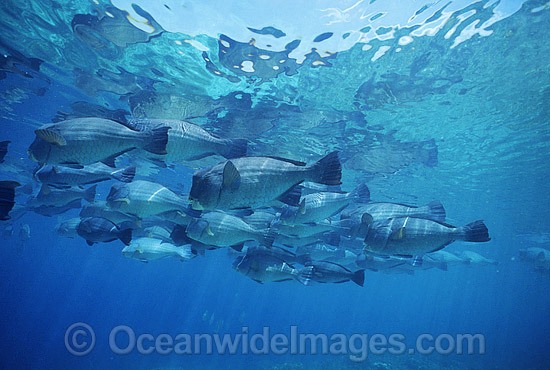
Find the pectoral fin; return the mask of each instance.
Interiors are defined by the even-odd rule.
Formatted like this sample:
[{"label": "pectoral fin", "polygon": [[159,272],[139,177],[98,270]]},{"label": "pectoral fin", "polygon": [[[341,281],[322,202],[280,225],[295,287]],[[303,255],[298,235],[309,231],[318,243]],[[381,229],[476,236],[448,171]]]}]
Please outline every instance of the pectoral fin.
[{"label": "pectoral fin", "polygon": [[400,240],[402,240],[405,236],[405,227],[401,227],[401,228],[394,232],[390,237],[390,239],[395,241]]},{"label": "pectoral fin", "polygon": [[223,187],[226,188],[238,188],[241,180],[240,175],[237,169],[234,164],[230,161],[227,161],[224,167],[223,174]]},{"label": "pectoral fin", "polygon": [[306,208],[305,199],[303,199],[300,203],[299,207],[298,211],[299,209],[300,214],[304,215],[306,212]]},{"label": "pectoral fin", "polygon": [[43,140],[49,143],[60,146],[66,146],[67,144],[66,139],[61,135],[55,132],[48,129],[38,129],[34,131],[36,135]]},{"label": "pectoral fin", "polygon": [[206,231],[209,236],[214,236],[214,233],[211,231],[210,226],[207,226]]},{"label": "pectoral fin", "polygon": [[125,202],[126,204],[130,204],[130,200],[127,198],[122,198],[114,200],[114,202]]}]

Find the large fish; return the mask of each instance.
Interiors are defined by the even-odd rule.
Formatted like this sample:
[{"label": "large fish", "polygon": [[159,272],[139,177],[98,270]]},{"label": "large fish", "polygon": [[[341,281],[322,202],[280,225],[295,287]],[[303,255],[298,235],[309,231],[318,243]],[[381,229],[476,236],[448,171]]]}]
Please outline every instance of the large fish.
[{"label": "large fish", "polygon": [[310,280],[305,284],[310,286],[313,282],[322,283],[341,283],[351,281],[362,287],[364,283],[364,270],[358,270],[354,272],[345,267],[335,263],[327,261],[312,261],[307,264],[307,266],[312,266],[313,268]]},{"label": "large fish", "polygon": [[130,125],[101,118],[90,117],[73,119],[45,125],[35,131],[36,137],[28,151],[30,159],[39,163],[58,164],[79,164],[84,165],[101,161],[113,167],[115,157],[136,148],[140,148],[152,153],[161,155],[166,154],[166,147],[169,127],[158,127],[151,130],[139,130]]},{"label": "large fish", "polygon": [[457,227],[431,220],[411,217],[401,217],[399,218],[393,218],[380,222],[375,222],[370,224],[364,241],[365,245],[365,250],[382,255],[412,256],[416,256],[437,251],[442,249],[453,242],[457,240],[472,242],[485,242],[490,240],[487,227],[482,221],[476,221],[462,227]]},{"label": "large fish", "polygon": [[166,119],[138,119],[131,122],[137,126],[158,127],[165,126],[171,128],[168,132],[168,142],[166,148],[167,153],[162,159],[168,162],[172,162],[179,163],[201,159],[213,155],[219,155],[229,159],[237,158],[246,156],[248,140],[242,139],[223,139],[216,136],[207,131],[197,124],[185,121]]},{"label": "large fish", "polygon": [[78,235],[85,239],[88,245],[92,245],[99,242],[110,242],[119,239],[126,245],[129,245],[132,238],[132,229],[129,228],[123,229],[107,219],[101,218],[91,217],[82,219],[77,228]]},{"label": "large fish", "polygon": [[17,182],[13,181],[0,181],[0,221],[4,221],[10,219],[9,213],[15,205],[15,189],[21,185]]},{"label": "large fish", "polygon": [[480,266],[495,265],[495,266],[499,264],[499,262],[495,260],[487,258],[475,252],[471,251],[463,251],[458,253],[458,256],[464,259],[468,265],[473,266]]},{"label": "large fish", "polygon": [[75,239],[78,235],[77,228],[81,221],[81,218],[77,217],[76,218],[72,218],[61,222],[57,225],[55,229],[58,235],[68,238]]},{"label": "large fish", "polygon": [[303,196],[298,207],[286,206],[282,212],[280,217],[283,222],[289,224],[300,224],[312,222],[318,222],[337,214],[353,202],[360,203],[366,203],[370,201],[370,193],[366,184],[362,184],[349,193],[322,192],[310,194]]},{"label": "large fish", "polygon": [[361,219],[364,213],[371,215],[373,221],[383,221],[390,218],[403,217],[412,217],[430,219],[435,221],[444,222],[446,217],[446,213],[444,208],[440,201],[437,200],[420,207],[413,206],[396,203],[384,202],[375,202],[359,205],[353,208],[349,208],[343,211],[341,215],[341,219],[353,219],[357,224],[361,222]]},{"label": "large fish", "polygon": [[139,260],[143,262],[147,262],[152,260],[156,260],[168,257],[175,257],[183,261],[189,260],[197,256],[192,251],[190,246],[187,245],[178,247],[168,242],[148,237],[143,237],[134,240],[122,250],[122,254],[127,257]]},{"label": "large fish", "polygon": [[292,225],[286,225],[278,224],[274,225],[279,233],[288,236],[293,236],[301,238],[306,238],[318,234],[326,232],[331,232],[348,233],[349,228],[349,224],[348,220],[335,220],[331,221],[327,220],[325,220],[315,223],[300,224]]},{"label": "large fish", "polygon": [[258,229],[254,228],[237,216],[218,211],[212,211],[201,215],[200,217],[194,220],[187,226],[186,233],[192,239],[208,245],[219,246],[217,247],[231,246],[238,250],[242,249],[242,244],[246,241],[257,241],[261,244],[268,246],[272,246],[276,233],[270,229]]},{"label": "large fish", "polygon": [[34,200],[27,204],[31,205],[44,206],[62,207],[75,200],[83,199],[90,203],[94,201],[96,193],[96,184],[87,189],[79,187],[72,187],[65,189],[59,189],[43,184],[40,191]]},{"label": "large fish", "polygon": [[137,216],[141,218],[159,214],[170,211],[176,211],[185,212],[188,207],[187,200],[173,192],[169,189],[157,183],[143,180],[140,180],[125,184],[115,184],[113,185],[107,198],[107,204],[111,209]]},{"label": "large fish", "polygon": [[275,243],[283,245],[292,248],[296,247],[305,246],[322,242],[332,246],[338,246],[340,242],[340,235],[336,232],[328,232],[324,233],[320,233],[305,237],[291,236],[284,235],[279,233],[275,239]]},{"label": "large fish", "polygon": [[207,210],[218,209],[225,210],[252,207],[256,208],[268,204],[276,198],[296,206],[300,199],[294,196],[289,199],[285,196],[290,194],[295,186],[306,180],[325,184],[334,185],[340,184],[341,174],[341,167],[337,152],[332,152],[314,164],[309,166],[304,163],[275,157],[247,157],[226,161],[209,168],[195,172],[189,198],[193,209],[200,210]]},{"label": "large fish", "polygon": [[59,206],[50,206],[46,205],[34,206],[30,206],[28,209],[38,214],[49,217],[61,214],[66,212],[72,209],[77,209],[81,208],[81,199],[76,199],[66,204]]},{"label": "large fish", "polygon": [[519,259],[522,261],[530,262],[534,263],[536,267],[544,268],[545,269],[550,269],[550,251],[546,249],[537,247],[532,247],[519,250]]},{"label": "large fish", "polygon": [[258,250],[254,248],[249,248],[245,256],[238,256],[233,263],[233,268],[238,272],[259,283],[272,282],[278,282],[296,280],[305,285],[311,277],[312,267],[295,268],[291,263],[287,262],[286,257],[270,253],[265,253],[265,250]]},{"label": "large fish", "polygon": [[85,204],[82,208],[79,214],[80,218],[93,217],[98,217],[107,219],[116,224],[119,225],[123,223],[130,223],[136,227],[141,227],[141,222],[140,218],[134,215],[129,214],[117,211],[112,209],[108,207],[105,201],[94,201],[93,203]]},{"label": "large fish", "polygon": [[136,167],[131,166],[120,169],[114,169],[102,163],[96,163],[84,166],[78,165],[66,166],[50,165],[46,164],[39,168],[34,174],[34,178],[40,182],[57,186],[70,186],[91,184],[112,179],[127,183],[132,181],[136,172]]}]

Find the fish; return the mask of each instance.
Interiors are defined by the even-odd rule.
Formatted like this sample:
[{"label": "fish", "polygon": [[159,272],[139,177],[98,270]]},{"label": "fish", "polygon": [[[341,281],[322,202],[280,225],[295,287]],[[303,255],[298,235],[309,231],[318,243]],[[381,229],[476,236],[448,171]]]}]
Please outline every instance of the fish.
[{"label": "fish", "polygon": [[110,209],[136,216],[142,218],[160,214],[171,211],[178,211],[184,213],[187,211],[188,205],[187,199],[173,192],[164,186],[154,182],[143,180],[137,180],[130,183],[123,184],[119,183],[113,185],[107,197],[106,204]]},{"label": "fish", "polygon": [[79,236],[77,231],[77,227],[80,223],[81,222],[81,218],[80,217],[77,217],[66,220],[65,220],[57,224],[55,228],[57,234],[64,237],[73,239]]},{"label": "fish", "polygon": [[310,245],[298,246],[296,249],[296,255],[308,255],[314,260],[326,260],[339,259],[345,257],[345,249],[341,249],[336,247],[328,246],[323,243],[308,244]]},{"label": "fish", "polygon": [[261,244],[268,246],[272,246],[276,233],[271,229],[256,229],[248,224],[237,216],[219,211],[212,211],[207,213],[203,213],[200,217],[192,221],[186,228],[186,232],[189,237],[204,244],[211,245],[219,247],[230,246],[237,250],[241,250],[244,242],[249,241],[257,241]]},{"label": "fish", "polygon": [[274,226],[280,234],[302,238],[306,238],[314,235],[326,232],[337,232],[341,233],[346,234],[348,229],[348,220],[337,220],[331,221],[327,220],[323,220],[316,223],[311,223],[291,225],[278,224],[274,225]]},{"label": "fish", "polygon": [[100,162],[84,166],[78,165],[66,166],[52,165],[46,164],[42,166],[34,173],[34,177],[37,181],[59,187],[67,186],[86,185],[111,180],[115,180],[126,183],[133,181],[136,171],[136,167],[130,166],[120,169],[114,169]]},{"label": "fish", "polygon": [[367,230],[366,228],[372,221],[381,222],[390,218],[405,217],[412,217],[428,219],[440,222],[444,222],[446,217],[446,213],[444,208],[440,201],[436,200],[423,206],[419,207],[396,203],[382,202],[374,202],[366,204],[361,204],[356,207],[344,209],[340,215],[340,219],[350,219],[353,223],[351,234],[352,236],[364,239]]},{"label": "fish", "polygon": [[159,240],[164,242],[171,243],[172,241],[171,236],[170,238],[171,231],[164,227],[157,225],[153,225],[155,226],[151,226],[141,229],[136,229],[133,233],[133,237],[138,238],[151,238]]},{"label": "fish", "polygon": [[299,206],[295,207],[286,205],[283,210],[280,217],[283,223],[290,224],[301,224],[313,222],[314,223],[324,220],[339,213],[351,203],[368,203],[370,200],[370,193],[366,184],[361,184],[350,193],[320,192],[306,195],[302,197]]},{"label": "fish", "polygon": [[132,229],[129,228],[123,229],[107,219],[96,217],[89,217],[81,220],[76,229],[79,236],[85,239],[88,245],[93,245],[94,243],[105,242],[110,242],[119,239],[126,245],[129,245],[132,239]]},{"label": "fish", "polygon": [[76,199],[66,204],[61,206],[50,206],[44,205],[36,206],[30,206],[29,209],[34,212],[41,215],[49,217],[56,215],[62,214],[72,209],[77,209],[81,208],[81,199]]},{"label": "fish", "polygon": [[13,181],[0,181],[0,221],[5,221],[10,219],[9,213],[13,208],[15,204],[15,189],[21,185],[20,183]]},{"label": "fish", "polygon": [[389,218],[404,217],[410,217],[423,218],[441,222],[444,222],[446,217],[446,213],[442,203],[438,200],[436,200],[419,207],[397,203],[383,202],[373,202],[366,204],[358,205],[357,207],[348,209],[342,212],[342,218],[352,218],[354,217],[360,219],[362,214],[367,213],[372,216],[373,221],[382,221]]},{"label": "fish", "polygon": [[4,163],[4,159],[8,151],[8,145],[12,142],[10,141],[0,141],[0,163]]},{"label": "fish", "polygon": [[476,266],[499,265],[499,262],[495,260],[491,259],[489,259],[475,252],[471,251],[463,251],[458,253],[458,256],[464,259],[467,264],[472,266],[474,265]]},{"label": "fish", "polygon": [[407,263],[406,259],[398,257],[392,256],[382,256],[374,255],[366,253],[362,253],[357,256],[356,261],[356,265],[361,268],[376,272],[385,270],[401,268]]},{"label": "fish", "polygon": [[268,248],[261,245],[247,247],[246,254],[250,256],[255,255],[267,256],[267,255],[281,259],[288,263],[304,265],[313,259],[308,253],[294,253],[286,249],[281,247],[273,246]]},{"label": "fish", "polygon": [[279,219],[279,215],[268,210],[255,210],[251,215],[245,215],[241,217],[245,222],[254,227],[258,229],[266,229],[272,227]]},{"label": "fish", "polygon": [[196,256],[192,251],[190,245],[181,246],[177,246],[171,243],[158,239],[147,237],[142,237],[134,240],[122,250],[122,254],[126,257],[135,259],[144,262],[170,257],[174,257],[184,261],[190,260]]},{"label": "fish", "polygon": [[468,261],[461,257],[455,254],[448,252],[444,250],[440,250],[435,252],[430,253],[423,256],[425,262],[426,260],[430,261],[444,263],[448,266],[464,265],[469,263]]},{"label": "fish", "polygon": [[331,185],[339,185],[341,178],[341,167],[337,152],[332,152],[314,164],[306,167],[305,163],[276,157],[243,157],[222,162],[212,167],[194,172],[189,198],[192,208],[196,210],[210,210],[215,209],[226,210],[244,208],[257,208],[268,204],[276,199],[292,205],[297,205],[299,198],[291,192],[295,186],[306,180]]},{"label": "fish", "polygon": [[521,261],[534,263],[536,267],[540,267],[546,269],[550,269],[550,251],[546,249],[537,247],[531,247],[529,248],[524,248],[519,250],[519,258]]},{"label": "fish", "polygon": [[214,155],[218,155],[228,159],[232,159],[246,156],[247,150],[248,140],[244,139],[223,139],[209,132],[197,124],[185,121],[170,119],[135,119],[130,122],[136,126],[157,127],[169,127],[168,136],[168,142],[166,148],[167,154],[161,158],[166,162],[179,163],[184,163],[197,160]]},{"label": "fish", "polygon": [[97,200],[92,203],[87,204],[83,205],[81,210],[79,214],[80,218],[95,217],[105,218],[118,225],[124,223],[128,223],[132,224],[135,228],[141,227],[141,219],[137,216],[126,213],[119,212],[108,207],[106,201],[99,201]]},{"label": "fish", "polygon": [[336,232],[324,232],[305,237],[289,236],[279,233],[278,234],[275,239],[275,243],[283,245],[292,248],[314,244],[321,242],[327,244],[331,246],[338,246],[340,242],[340,235]]},{"label": "fish", "polygon": [[393,255],[409,257],[418,256],[440,250],[457,240],[472,242],[486,242],[490,240],[488,230],[482,220],[475,221],[462,227],[457,227],[447,224],[431,220],[411,217],[399,217],[390,219],[380,222],[374,222],[369,225],[366,236],[364,240],[365,250],[382,255]]},{"label": "fish", "polygon": [[279,256],[269,253],[265,253],[261,250],[250,248],[244,256],[238,256],[234,261],[232,265],[235,270],[245,276],[259,283],[277,282],[297,280],[303,284],[305,284],[309,281],[313,267],[309,266],[301,268],[296,268]]},{"label": "fish", "polygon": [[31,204],[35,204],[39,206],[46,206],[61,207],[75,200],[83,199],[89,203],[93,203],[95,198],[97,184],[87,189],[76,186],[62,189],[60,189],[43,184],[40,191]]},{"label": "fish", "polygon": [[313,267],[311,277],[304,285],[310,285],[314,283],[341,283],[351,281],[360,286],[364,286],[364,271],[366,270],[361,269],[353,272],[347,268],[339,264],[327,261],[311,261],[305,265]]},{"label": "fish", "polygon": [[35,131],[36,137],[28,149],[29,159],[42,164],[75,164],[86,165],[101,161],[111,167],[115,167],[114,161],[116,157],[131,150],[139,148],[158,155],[166,154],[169,127],[160,127],[149,130],[139,130],[128,124],[96,117],[72,119],[44,125]]}]

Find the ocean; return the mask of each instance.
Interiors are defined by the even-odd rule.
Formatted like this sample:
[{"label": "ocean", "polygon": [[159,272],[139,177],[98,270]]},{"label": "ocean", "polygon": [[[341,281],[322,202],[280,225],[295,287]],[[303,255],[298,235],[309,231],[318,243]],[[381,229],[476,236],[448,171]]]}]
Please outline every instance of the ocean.
[{"label": "ocean", "polygon": [[[0,168],[0,181],[16,181],[14,207],[0,224],[2,259],[0,274],[0,369],[19,369],[550,369],[550,226],[550,4],[545,1],[310,1],[128,1],[4,0],[0,5],[0,141],[10,141]],[[346,278],[344,283],[304,283],[295,276],[310,264],[283,263],[294,271],[289,281],[260,283],[233,264],[258,242],[247,241],[244,250],[228,245],[192,254],[190,259],[137,260],[122,254],[124,243],[119,240],[88,245],[81,235],[62,236],[57,225],[78,216],[87,199],[77,207],[43,206],[36,170],[53,159],[35,160],[27,153],[34,140],[44,140],[42,125],[86,117],[104,118],[128,128],[141,119],[180,120],[194,123],[219,138],[247,139],[247,156],[272,156],[311,164],[337,150],[341,168],[341,192],[350,192],[360,184],[367,184],[371,202],[389,202],[420,207],[438,199],[445,208],[445,223],[460,227],[481,219],[489,230],[490,241],[475,243],[459,240],[443,247],[461,260],[429,266],[430,253],[394,256],[402,268],[362,266],[356,258],[390,259],[391,251],[371,253],[359,238],[356,249],[327,243],[323,236],[316,243],[346,254],[330,262],[352,272],[365,269],[363,287]],[[136,167],[135,179],[158,183],[176,193],[186,207],[195,172],[233,158],[214,152],[183,160],[171,151],[168,135],[168,154],[151,154],[134,146],[116,158],[116,168]],[[162,226],[169,236],[175,223],[141,216],[132,237],[156,237],[142,225]],[[118,180],[97,182],[95,202],[107,200]],[[278,217],[285,206],[271,202],[265,206]],[[389,240],[412,237],[406,225]],[[465,251],[473,251],[489,262],[463,257]],[[337,225],[340,210],[322,222]],[[325,233],[349,240],[342,229]],[[275,239],[275,246],[298,252]],[[537,251],[533,260],[523,254],[526,250]],[[361,203],[356,199],[345,205],[349,209]],[[95,140],[100,153],[106,142]]]}]

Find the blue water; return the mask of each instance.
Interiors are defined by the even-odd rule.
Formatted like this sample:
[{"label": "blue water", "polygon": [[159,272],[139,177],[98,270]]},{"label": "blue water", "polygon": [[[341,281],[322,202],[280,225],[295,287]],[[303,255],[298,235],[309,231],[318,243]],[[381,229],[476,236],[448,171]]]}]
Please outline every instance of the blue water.
[{"label": "blue water", "polygon": [[[349,191],[365,180],[373,200],[422,205],[437,198],[445,205],[448,223],[459,225],[484,219],[493,240],[482,244],[455,243],[445,249],[453,253],[470,249],[499,262],[498,266],[452,266],[446,271],[433,269],[408,275],[366,271],[364,288],[351,283],[306,286],[296,283],[257,283],[232,270],[233,254],[227,249],[215,250],[184,263],[172,258],[146,263],[123,257],[121,242],[88,246],[82,238],[66,239],[54,232],[59,221],[78,216],[78,209],[50,218],[28,211],[19,218],[1,223],[2,267],[0,271],[0,369],[106,368],[111,369],[246,369],[550,369],[549,338],[550,276],[535,272],[531,264],[518,261],[518,249],[530,247],[550,248],[548,235],[550,166],[550,9],[545,1],[468,2],[434,3],[403,5],[382,2],[303,5],[292,12],[292,4],[226,3],[210,6],[194,2],[143,4],[131,11],[146,16],[149,34],[139,30],[126,19],[125,1],[95,2],[4,1],[0,6],[0,45],[4,58],[0,66],[0,141],[11,140],[0,178],[32,185],[35,195],[40,186],[31,177],[36,164],[27,158],[27,149],[35,137],[34,130],[63,112],[84,116],[91,112],[70,105],[82,101],[113,110],[124,109],[129,117],[189,119],[222,136],[249,138],[253,155],[274,155],[312,162],[330,151],[339,150],[343,165],[342,189]],[[352,362],[347,354],[211,354],[115,354],[109,344],[109,333],[120,324],[130,326],[137,335],[218,334],[260,333],[266,325],[272,333],[288,334],[294,325],[301,334],[402,334],[408,347],[422,334],[482,334],[485,339],[485,354],[371,355],[363,362]],[[88,324],[96,334],[95,348],[85,356],[73,356],[65,346],[66,329],[78,321]],[[188,192],[193,168],[177,165],[150,176],[138,171],[138,175]],[[281,37],[249,31],[271,26],[286,35]],[[97,199],[106,199],[112,181],[99,184]],[[25,224],[30,226],[30,239],[21,242],[18,231]],[[468,37],[457,38],[491,19],[496,21]],[[74,15],[86,14],[97,19],[88,24]],[[422,34],[423,26],[436,28],[432,34]],[[332,31],[328,40],[314,37]],[[258,55],[271,55],[272,65]],[[42,61],[35,69],[31,57]]]}]

